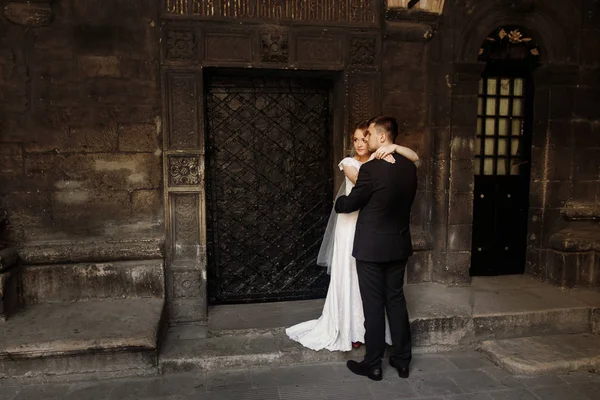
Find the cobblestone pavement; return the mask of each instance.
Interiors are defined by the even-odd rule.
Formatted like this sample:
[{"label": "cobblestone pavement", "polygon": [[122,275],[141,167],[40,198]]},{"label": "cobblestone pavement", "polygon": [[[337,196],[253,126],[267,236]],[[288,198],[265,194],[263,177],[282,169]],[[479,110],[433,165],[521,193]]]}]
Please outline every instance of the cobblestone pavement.
[{"label": "cobblestone pavement", "polygon": [[411,366],[411,375],[409,379],[400,379],[386,363],[383,382],[374,382],[353,375],[347,370],[344,363],[334,363],[283,367],[220,371],[192,374],[175,374],[158,377],[118,379],[99,381],[27,386],[0,386],[0,400],[51,400],[55,399],[92,400],[235,400],[268,400],[273,399],[294,400],[309,399],[372,400],[376,399],[471,400],[600,400],[600,375],[583,373],[566,375],[529,378],[514,377],[493,365],[477,352],[416,355]]}]

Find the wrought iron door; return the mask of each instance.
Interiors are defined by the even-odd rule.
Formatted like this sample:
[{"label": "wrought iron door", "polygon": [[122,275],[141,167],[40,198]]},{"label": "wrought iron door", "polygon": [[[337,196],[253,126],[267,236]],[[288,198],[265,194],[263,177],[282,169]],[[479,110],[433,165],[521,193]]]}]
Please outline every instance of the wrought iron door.
[{"label": "wrought iron door", "polygon": [[329,280],[326,269],[316,265],[316,258],[332,205],[333,180],[330,111],[330,81],[323,79],[300,79],[272,76],[267,78],[255,77],[216,76],[207,78],[206,98],[207,116],[207,236],[209,301],[213,304],[301,299],[325,296]]},{"label": "wrought iron door", "polygon": [[475,178],[471,275],[498,275],[523,273],[525,264],[530,165],[531,97],[530,81],[522,76],[494,75],[486,76],[480,81],[475,166]]}]

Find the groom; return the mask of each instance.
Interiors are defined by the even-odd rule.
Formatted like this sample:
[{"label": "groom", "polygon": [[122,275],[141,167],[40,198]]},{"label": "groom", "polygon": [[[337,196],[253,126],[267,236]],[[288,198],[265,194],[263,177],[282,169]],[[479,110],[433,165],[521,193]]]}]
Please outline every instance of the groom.
[{"label": "groom", "polygon": [[[396,368],[400,377],[405,378],[409,376],[408,368],[411,360],[411,338],[409,321],[403,289],[404,275],[408,257],[412,255],[412,246],[409,226],[411,207],[415,196],[417,184],[415,164],[404,157],[394,153],[395,163],[391,163],[378,159],[367,162],[360,169],[356,184],[349,195],[339,197],[335,205],[335,212],[340,213],[348,213],[360,210],[356,226],[353,254],[356,260],[357,271],[365,318],[365,337],[366,353],[362,362],[348,361],[347,366],[354,373],[375,380],[382,380],[382,360],[386,346],[385,339],[385,312],[387,312],[393,344],[395,349],[389,360],[391,366]],[[394,143],[398,133],[398,124],[395,118],[384,116],[371,119],[367,134],[367,144],[370,152],[376,152],[380,147]]]}]

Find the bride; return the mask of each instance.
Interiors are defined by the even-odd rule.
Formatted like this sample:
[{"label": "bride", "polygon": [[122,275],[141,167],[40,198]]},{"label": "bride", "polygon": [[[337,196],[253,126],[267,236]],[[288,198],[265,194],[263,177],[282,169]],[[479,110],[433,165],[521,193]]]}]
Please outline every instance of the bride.
[{"label": "bride", "polygon": [[[359,288],[355,260],[352,256],[353,241],[358,212],[347,214],[336,214],[332,211],[319,254],[317,264],[328,267],[331,278],[322,314],[319,319],[304,322],[286,329],[287,335],[292,339],[313,350],[348,351],[353,347],[358,348],[364,341],[365,330],[363,309]],[[353,144],[353,157],[346,157],[338,165],[345,175],[345,180],[338,195],[349,194],[356,182],[361,165],[373,158],[382,158],[389,162],[395,162],[390,154],[394,152],[404,156],[414,162],[418,160],[417,154],[408,148],[396,145],[390,145],[382,148],[372,155],[368,150],[366,136],[369,123],[365,121],[356,125],[350,137]],[[386,321],[386,343],[391,344],[390,332]]]}]

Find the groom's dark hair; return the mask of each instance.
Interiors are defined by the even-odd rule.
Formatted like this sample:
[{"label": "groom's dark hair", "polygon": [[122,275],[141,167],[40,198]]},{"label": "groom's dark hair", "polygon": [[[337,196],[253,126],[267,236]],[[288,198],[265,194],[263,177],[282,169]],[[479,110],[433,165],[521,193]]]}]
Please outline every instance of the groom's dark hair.
[{"label": "groom's dark hair", "polygon": [[397,120],[393,117],[382,115],[373,118],[369,120],[369,124],[375,124],[376,129],[384,131],[389,140],[390,138],[394,144],[398,135],[398,124]]}]

